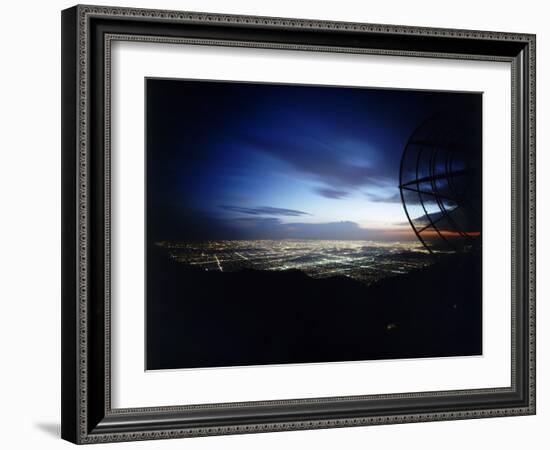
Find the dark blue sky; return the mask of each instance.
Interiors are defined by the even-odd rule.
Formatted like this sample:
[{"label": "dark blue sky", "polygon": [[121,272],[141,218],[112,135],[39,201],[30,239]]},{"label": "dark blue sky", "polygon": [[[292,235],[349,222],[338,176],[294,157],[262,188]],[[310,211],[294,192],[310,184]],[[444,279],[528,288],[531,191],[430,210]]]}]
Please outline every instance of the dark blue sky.
[{"label": "dark blue sky", "polygon": [[459,108],[479,101],[479,97],[470,94],[378,89],[182,80],[148,79],[146,83],[147,93],[147,202],[149,239],[279,239],[283,238],[368,239],[398,239],[411,236],[398,192],[399,161],[406,141],[415,128],[426,119],[443,110]]}]

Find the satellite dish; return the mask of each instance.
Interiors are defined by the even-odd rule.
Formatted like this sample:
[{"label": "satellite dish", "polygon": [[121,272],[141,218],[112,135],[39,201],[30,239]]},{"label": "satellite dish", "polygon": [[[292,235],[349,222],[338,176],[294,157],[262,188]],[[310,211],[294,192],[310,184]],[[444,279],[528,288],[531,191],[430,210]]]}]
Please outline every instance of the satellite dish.
[{"label": "satellite dish", "polygon": [[409,222],[417,237],[431,254],[478,250],[481,243],[481,196],[482,192],[481,173],[482,142],[481,137],[481,117],[478,112],[458,111],[441,113],[427,119],[412,132],[404,148],[400,163],[399,186],[403,206]]}]

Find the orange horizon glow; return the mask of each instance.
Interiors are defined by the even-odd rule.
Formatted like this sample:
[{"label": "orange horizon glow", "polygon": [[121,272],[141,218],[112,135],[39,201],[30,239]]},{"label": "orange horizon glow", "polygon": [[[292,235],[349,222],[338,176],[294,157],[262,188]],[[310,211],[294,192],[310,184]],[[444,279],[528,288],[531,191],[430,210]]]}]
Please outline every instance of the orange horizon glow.
[{"label": "orange horizon glow", "polygon": [[[425,230],[420,233],[421,237],[434,238],[440,237],[449,238],[458,238],[466,236],[469,237],[479,237],[482,233],[478,231],[460,232],[448,230],[441,230],[437,231],[432,229],[429,230]],[[411,238],[416,237],[416,234],[411,227],[408,228],[383,230],[383,233],[388,236],[390,235],[401,238]]]}]

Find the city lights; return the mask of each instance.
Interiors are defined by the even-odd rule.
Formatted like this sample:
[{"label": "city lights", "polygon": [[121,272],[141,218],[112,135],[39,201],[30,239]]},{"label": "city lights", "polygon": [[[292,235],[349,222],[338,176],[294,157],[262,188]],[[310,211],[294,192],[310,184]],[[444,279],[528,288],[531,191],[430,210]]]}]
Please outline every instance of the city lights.
[{"label": "city lights", "polygon": [[299,270],[314,278],[345,276],[368,284],[386,277],[407,273],[414,269],[425,267],[431,263],[431,259],[420,242],[389,242],[330,240],[222,240],[218,241],[190,242],[161,241],[155,245],[166,249],[175,261],[208,271],[216,271],[231,272],[245,269],[262,270]]}]

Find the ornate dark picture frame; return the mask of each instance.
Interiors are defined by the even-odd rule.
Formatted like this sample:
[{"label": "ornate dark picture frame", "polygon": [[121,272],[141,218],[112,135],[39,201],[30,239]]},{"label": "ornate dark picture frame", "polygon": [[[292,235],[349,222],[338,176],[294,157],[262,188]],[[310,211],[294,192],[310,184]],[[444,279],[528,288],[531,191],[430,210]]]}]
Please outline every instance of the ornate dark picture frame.
[{"label": "ornate dark picture frame", "polygon": [[[90,6],[76,6],[62,12],[62,404],[62,437],[76,444],[351,426],[535,414],[535,35],[522,34],[244,16]],[[510,62],[512,69],[512,212],[512,297],[511,386],[484,389],[252,402],[127,409],[113,409],[111,405],[110,297],[110,51],[112,42],[117,40],[353,53]]]}]

